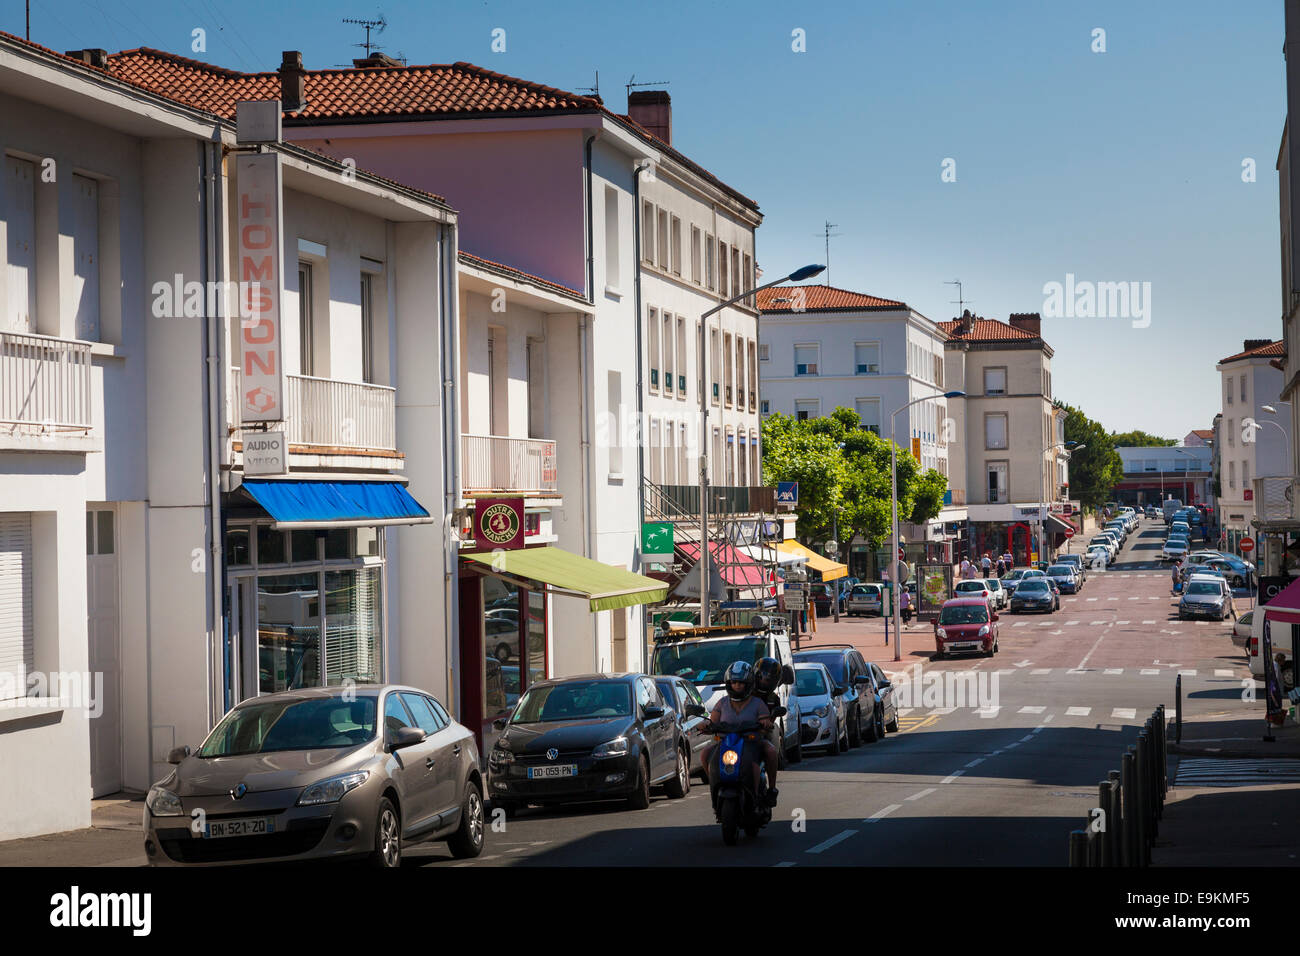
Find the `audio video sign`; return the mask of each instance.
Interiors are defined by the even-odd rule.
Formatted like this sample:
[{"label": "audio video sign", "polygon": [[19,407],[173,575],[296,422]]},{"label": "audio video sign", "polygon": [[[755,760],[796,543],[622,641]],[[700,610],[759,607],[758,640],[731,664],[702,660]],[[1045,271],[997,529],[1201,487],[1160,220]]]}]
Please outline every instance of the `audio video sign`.
[{"label": "audio video sign", "polygon": [[236,159],[238,234],[237,278],[240,297],[239,353],[242,369],[241,420],[245,422],[284,421],[284,374],[281,330],[282,254],[281,248],[282,214],[280,157],[276,152],[240,154]]}]

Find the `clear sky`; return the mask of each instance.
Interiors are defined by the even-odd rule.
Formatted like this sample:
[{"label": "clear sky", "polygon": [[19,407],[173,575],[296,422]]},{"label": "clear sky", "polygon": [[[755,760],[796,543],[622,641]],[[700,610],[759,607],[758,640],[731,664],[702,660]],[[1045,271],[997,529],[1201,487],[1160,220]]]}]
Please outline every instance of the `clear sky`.
[{"label": "clear sky", "polygon": [[[823,222],[836,223],[830,251],[832,285],[906,301],[935,321],[956,315],[954,278],[974,311],[990,317],[1045,310],[1048,282],[1150,282],[1149,323],[1131,305],[1129,317],[1044,317],[1043,332],[1054,349],[1055,394],[1114,429],[1140,428],[1174,438],[1209,424],[1220,406],[1216,360],[1240,350],[1243,338],[1281,337],[1276,159],[1285,115],[1282,0],[1068,3],[1055,0],[880,0],[799,4],[766,0],[551,2],[294,0],[32,0],[32,40],[57,49],[154,46],[239,70],[274,70],[284,49],[300,49],[309,69],[347,64],[363,31],[340,20],[385,15],[389,25],[376,42],[412,63],[466,62],[577,92],[599,80],[605,104],[622,113],[627,80],[666,82],[673,99],[674,144],[763,207],[757,259],[770,276],[823,257]],[[0,30],[23,34],[23,0],[3,0]],[[206,52],[190,52],[193,29],[206,30]],[[1255,160],[1257,182],[1243,182],[1243,160]],[[505,53],[491,50],[496,28],[505,30]],[[807,50],[794,52],[794,30],[802,30]],[[956,181],[942,181],[947,159]]]}]

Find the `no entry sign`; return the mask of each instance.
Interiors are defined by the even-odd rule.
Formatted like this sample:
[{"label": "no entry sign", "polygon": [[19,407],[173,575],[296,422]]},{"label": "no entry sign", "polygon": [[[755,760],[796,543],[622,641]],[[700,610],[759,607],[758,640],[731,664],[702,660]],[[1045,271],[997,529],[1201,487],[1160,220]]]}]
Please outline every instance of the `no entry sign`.
[{"label": "no entry sign", "polygon": [[1239,545],[1240,550],[1247,553],[1253,550],[1255,546],[1255,543],[1251,537],[1244,537],[1239,541]]}]

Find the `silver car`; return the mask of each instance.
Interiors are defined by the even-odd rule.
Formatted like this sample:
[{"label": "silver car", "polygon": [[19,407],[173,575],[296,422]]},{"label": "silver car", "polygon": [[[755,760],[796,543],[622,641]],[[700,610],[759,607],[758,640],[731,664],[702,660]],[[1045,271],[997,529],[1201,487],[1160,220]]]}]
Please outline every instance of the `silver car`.
[{"label": "silver car", "polygon": [[379,867],[399,867],[404,844],[444,839],[455,857],[477,857],[483,849],[485,822],[478,751],[472,731],[451,719],[435,698],[413,687],[390,685],[351,685],[293,690],[249,699],[229,711],[196,751],[178,747],[168,756],[175,769],[149,790],[144,813],[144,849],[151,865],[212,864],[360,857]]},{"label": "silver car", "polygon": [[802,742],[803,748],[825,748],[830,755],[837,755],[849,749],[848,723],[845,717],[844,687],[836,686],[826,665],[819,663],[795,663],[795,688],[800,706]]},{"label": "silver car", "polygon": [[848,595],[846,603],[846,613],[850,616],[862,614],[880,615],[882,611],[882,602],[883,586],[879,584],[864,583],[854,585]]}]

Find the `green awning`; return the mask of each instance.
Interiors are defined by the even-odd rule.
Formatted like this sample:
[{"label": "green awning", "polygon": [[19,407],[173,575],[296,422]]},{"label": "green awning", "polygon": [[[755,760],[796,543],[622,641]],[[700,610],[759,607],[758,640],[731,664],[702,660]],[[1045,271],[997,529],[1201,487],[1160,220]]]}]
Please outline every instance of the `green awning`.
[{"label": "green awning", "polygon": [[660,602],[666,599],[669,586],[664,582],[608,565],[550,546],[516,550],[471,553],[460,556],[501,574],[543,583],[553,592],[588,598],[592,612]]}]

